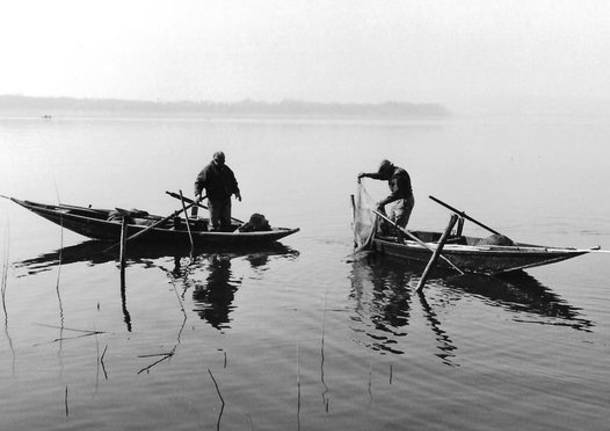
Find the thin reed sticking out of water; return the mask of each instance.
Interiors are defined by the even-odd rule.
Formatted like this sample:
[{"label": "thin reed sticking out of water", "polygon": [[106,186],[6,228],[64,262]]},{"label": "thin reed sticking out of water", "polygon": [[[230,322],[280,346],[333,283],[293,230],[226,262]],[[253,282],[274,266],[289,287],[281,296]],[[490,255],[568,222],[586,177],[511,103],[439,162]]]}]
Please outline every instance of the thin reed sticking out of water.
[{"label": "thin reed sticking out of water", "polygon": [[[60,278],[62,262],[63,254],[64,234],[63,223],[63,216],[60,215],[60,245],[58,255],[58,266],[56,284],[56,294],[58,299],[60,326],[59,336],[56,341],[60,341],[59,346],[59,353],[61,356],[62,346],[61,340],[63,340],[64,322],[65,321],[64,316],[63,303],[61,298],[60,287]],[[58,202],[59,200],[59,193],[58,195]]]},{"label": "thin reed sticking out of water", "polygon": [[107,351],[108,347],[108,345],[106,345],[103,351],[101,356],[100,357],[100,362],[103,364],[104,357]]},{"label": "thin reed sticking out of water", "polygon": [[143,358],[161,356],[161,359],[158,360],[149,365],[148,366],[141,369],[137,372],[137,374],[141,374],[142,372],[147,371],[147,372],[152,368],[158,364],[170,358],[174,355],[176,346],[173,347],[175,348],[170,351],[170,352],[154,354],[143,355],[139,355],[138,357]]},{"label": "thin reed sticking out of water", "polygon": [[8,315],[6,301],[7,280],[8,278],[10,239],[9,234],[9,225],[7,220],[5,232],[4,250],[3,259],[2,272],[0,276],[0,292],[4,314],[4,329],[12,355],[12,373],[15,374],[15,367],[16,357],[12,339],[9,333],[8,326]]},{"label": "thin reed sticking out of water", "polygon": [[100,353],[99,340],[97,336],[95,337],[96,347],[96,370],[95,389],[94,394],[97,394],[99,386],[99,377],[100,365],[99,361]]},{"label": "thin reed sticking out of water", "polygon": [[180,295],[177,290],[174,282],[172,278],[171,282],[173,289],[179,304],[182,313],[186,315],[186,314],[183,302]]},{"label": "thin reed sticking out of water", "polygon": [[108,345],[106,345],[100,357],[99,358],[99,362],[101,366],[102,370],[104,374],[105,380],[108,380],[108,376],[104,361],[104,357],[107,351],[108,347]]},{"label": "thin reed sticking out of water", "polygon": [[35,325],[51,328],[60,328],[67,331],[79,332],[92,335],[95,334],[100,334],[107,333],[104,331],[92,330],[80,329],[64,327],[40,323],[35,323]]},{"label": "thin reed sticking out of water", "polygon": [[8,315],[6,305],[6,294],[8,274],[8,270],[9,264],[8,265],[9,257],[9,232],[8,221],[7,223],[5,233],[3,260],[0,289],[1,296],[2,300],[2,304],[5,317],[5,328],[8,323]]},{"label": "thin reed sticking out of water", "polygon": [[67,418],[69,415],[68,398],[68,387],[66,384],[65,391],[65,400],[64,398],[65,406],[65,414]]},{"label": "thin reed sticking out of water", "polygon": [[300,347],[297,343],[296,349],[296,353],[297,359],[296,357],[297,367],[297,422],[297,430],[300,430],[300,417],[301,397],[301,393],[300,370]]},{"label": "thin reed sticking out of water", "polygon": [[[83,334],[72,337],[61,337],[53,339],[51,343],[64,341],[65,340],[76,339],[95,335],[107,333],[105,331],[89,330],[76,329],[70,328],[66,328],[62,326],[49,325],[43,324],[38,323],[37,325],[42,326],[53,328],[59,328],[62,334],[64,331],[68,331],[79,332]],[[41,344],[35,344],[35,347]]]},{"label": "thin reed sticking out of water", "polygon": [[213,375],[210,369],[208,367],[208,371],[212,380],[214,384],[218,395],[221,402],[221,407],[218,418],[217,423],[217,430],[221,429],[220,428],[220,424],[221,418],[223,414],[225,405],[225,402],[219,389],[219,387],[216,380]]},{"label": "thin reed sticking out of water", "polygon": [[325,345],[325,326],[327,303],[327,292],[325,292],[324,299],[322,322],[321,346],[320,351],[321,358],[320,369],[320,379],[323,387],[322,396],[322,401],[324,406],[327,413],[329,412],[329,400],[328,395],[329,389],[325,381],[325,375],[324,371],[325,357],[324,349]]},{"label": "thin reed sticking out of water", "polygon": [[141,369],[136,374],[140,374],[145,371],[148,372],[152,368],[158,364],[164,361],[169,359],[175,355],[177,348],[181,343],[181,335],[185,327],[188,318],[184,308],[184,306],[176,289],[175,285],[172,280],[172,285],[179,303],[181,310],[183,314],[183,318],[182,323],[179,329],[176,337],[177,341],[173,348],[168,352],[154,354],[142,355],[137,356],[142,358],[149,357],[154,357],[161,356],[161,359],[154,362],[148,366]]}]

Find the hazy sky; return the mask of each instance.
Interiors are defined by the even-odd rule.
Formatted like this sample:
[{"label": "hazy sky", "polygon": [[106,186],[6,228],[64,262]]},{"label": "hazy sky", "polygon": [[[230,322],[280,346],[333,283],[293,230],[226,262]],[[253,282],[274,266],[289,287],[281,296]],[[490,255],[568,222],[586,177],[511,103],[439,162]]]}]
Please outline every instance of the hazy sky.
[{"label": "hazy sky", "polygon": [[326,0],[266,0],[197,0],[93,1],[83,0],[0,0],[0,94],[142,99],[235,101],[247,98],[274,102],[286,98],[316,101],[358,102],[404,101],[441,103],[485,97],[541,96],[589,98],[610,98],[610,2],[606,0],[445,0]]}]

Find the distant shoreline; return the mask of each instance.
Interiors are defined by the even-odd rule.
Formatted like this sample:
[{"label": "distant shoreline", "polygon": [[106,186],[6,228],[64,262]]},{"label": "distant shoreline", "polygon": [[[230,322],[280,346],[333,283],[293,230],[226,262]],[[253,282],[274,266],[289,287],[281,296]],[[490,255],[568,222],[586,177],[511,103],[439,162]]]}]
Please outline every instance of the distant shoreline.
[{"label": "distant shoreline", "polygon": [[440,104],[428,103],[387,102],[375,104],[339,103],[322,103],[288,100],[272,103],[247,100],[231,103],[211,102],[207,101],[197,102],[180,101],[176,102],[159,102],[112,99],[88,99],[61,97],[34,97],[18,95],[0,95],[0,114],[22,115],[35,116],[49,119],[56,115],[61,115],[67,113],[85,115],[101,115],[106,116],[130,114],[134,115],[195,116],[211,116],[266,117],[270,116],[315,118],[319,117],[344,118],[402,118],[425,117],[445,117],[450,115],[450,111]]}]

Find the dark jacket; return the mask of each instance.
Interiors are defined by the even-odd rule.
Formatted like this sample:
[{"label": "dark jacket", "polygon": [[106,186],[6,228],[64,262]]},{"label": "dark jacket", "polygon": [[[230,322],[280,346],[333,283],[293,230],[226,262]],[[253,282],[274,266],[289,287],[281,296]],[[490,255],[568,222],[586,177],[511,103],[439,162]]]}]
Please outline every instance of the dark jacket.
[{"label": "dark jacket", "polygon": [[208,199],[215,201],[222,201],[230,198],[232,194],[240,193],[238,184],[232,170],[227,165],[221,165],[211,162],[199,173],[195,182],[195,195],[200,194],[205,187]]},{"label": "dark jacket", "polygon": [[412,187],[410,177],[406,170],[402,168],[394,166],[390,174],[375,173],[367,175],[371,178],[379,180],[387,180],[391,192],[389,196],[382,201],[383,204],[387,204],[400,199],[409,199],[412,195]]}]

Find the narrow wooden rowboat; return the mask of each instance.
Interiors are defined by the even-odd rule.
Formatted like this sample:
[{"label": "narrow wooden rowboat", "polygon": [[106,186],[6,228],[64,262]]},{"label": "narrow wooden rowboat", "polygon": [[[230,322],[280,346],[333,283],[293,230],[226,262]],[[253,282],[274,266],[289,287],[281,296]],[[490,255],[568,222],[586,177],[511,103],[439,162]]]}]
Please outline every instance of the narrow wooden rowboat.
[{"label": "narrow wooden rowboat", "polygon": [[[514,243],[514,245],[488,245],[480,238],[466,236],[450,237],[442,249],[442,254],[456,266],[464,271],[491,275],[530,268],[549,264],[573,258],[599,249],[599,247],[588,249],[582,249],[536,245],[521,243]],[[430,260],[431,253],[430,249],[435,249],[442,234],[439,232],[409,231],[429,247],[428,249],[418,242],[409,239],[401,240],[394,236],[384,236],[376,235],[372,240],[371,248],[376,252],[396,257],[425,263]],[[437,265],[444,268],[450,268],[449,264],[443,259],[439,259]]]},{"label": "narrow wooden rowboat", "polygon": [[[16,199],[11,197],[12,201],[44,218],[86,237],[99,240],[118,241],[120,237],[122,222],[120,218],[111,219],[116,210],[90,208],[63,204],[57,205],[44,204]],[[267,231],[242,232],[238,230],[239,225],[235,223],[233,232],[207,231],[205,219],[189,220],[194,243],[199,246],[217,245],[228,246],[247,246],[271,243],[299,231],[299,228],[292,228],[274,227]],[[189,244],[189,235],[185,218],[176,218],[151,229],[136,240],[149,243]],[[139,213],[130,217],[127,233],[131,236],[148,228],[163,217]]]}]

